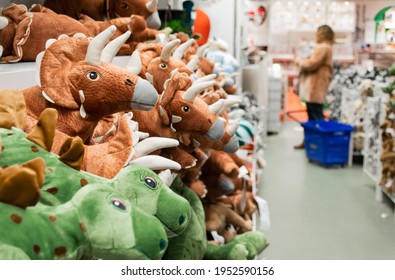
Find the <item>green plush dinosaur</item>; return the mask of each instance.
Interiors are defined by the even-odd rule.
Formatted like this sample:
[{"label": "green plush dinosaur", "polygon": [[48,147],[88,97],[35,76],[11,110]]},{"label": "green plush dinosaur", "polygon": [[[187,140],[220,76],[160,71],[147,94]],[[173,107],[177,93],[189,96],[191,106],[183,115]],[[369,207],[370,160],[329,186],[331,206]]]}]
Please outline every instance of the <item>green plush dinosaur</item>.
[{"label": "green plush dinosaur", "polygon": [[179,235],[169,239],[168,249],[162,259],[185,260],[198,260],[205,259],[209,260],[254,259],[267,245],[266,238],[263,233],[255,231],[247,232],[237,236],[230,242],[224,245],[215,245],[207,243],[205,222],[203,205],[198,196],[189,188],[183,183],[180,177],[176,177],[171,187],[174,191],[188,200],[192,208],[192,213],[190,222],[187,228]]},{"label": "green plush dinosaur", "polygon": [[111,179],[104,178],[85,172],[76,170],[60,161],[58,156],[49,152],[27,139],[25,134],[22,130],[15,128],[10,129],[0,128],[0,136],[2,140],[3,151],[0,154],[0,167],[16,164],[22,164],[36,157],[42,157],[46,163],[46,176],[42,189],[40,201],[44,204],[49,205],[56,205],[69,201],[74,195],[79,190],[87,184],[99,183],[109,185],[121,192],[133,205],[138,207],[147,213],[156,216],[163,224],[169,236],[177,235],[184,231],[188,224],[191,216],[191,209],[188,201],[171,191],[162,181],[159,176],[150,170],[136,165],[130,165],[121,170],[115,178]]},{"label": "green plush dinosaur", "polygon": [[160,259],[167,247],[167,237],[162,225],[157,218],[145,213],[132,205],[128,198],[113,188],[102,184],[90,184],[78,191],[69,202],[58,206],[37,206],[24,209],[8,204],[0,203],[0,259],[79,259],[83,256],[93,255],[103,259]]}]

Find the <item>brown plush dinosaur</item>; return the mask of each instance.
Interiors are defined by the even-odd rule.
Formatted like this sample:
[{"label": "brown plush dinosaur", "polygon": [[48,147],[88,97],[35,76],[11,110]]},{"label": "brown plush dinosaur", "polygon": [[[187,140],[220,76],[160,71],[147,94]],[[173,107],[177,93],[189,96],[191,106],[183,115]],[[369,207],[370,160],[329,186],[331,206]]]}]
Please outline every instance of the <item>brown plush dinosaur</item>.
[{"label": "brown plush dinosaur", "polygon": [[213,231],[217,231],[221,235],[226,232],[229,225],[233,225],[235,229],[241,232],[252,231],[252,221],[246,220],[238,214],[233,210],[229,206],[219,202],[214,203],[208,203],[204,205],[205,217],[206,225],[206,229],[208,232]]},{"label": "brown plush dinosaur", "polygon": [[154,110],[146,112],[140,111],[134,112],[133,119],[139,122],[140,131],[147,132],[151,135],[177,139],[182,143],[188,144],[189,137],[188,134],[193,132],[202,134],[206,137],[215,141],[221,138],[224,133],[224,122],[209,110],[208,105],[196,96],[202,91],[213,84],[211,82],[201,83],[192,86],[185,91],[180,89],[179,79],[180,74],[173,72],[172,75],[165,84],[165,90],[160,96],[160,100],[156,105]]},{"label": "brown plush dinosaur", "polygon": [[121,121],[116,134],[109,142],[98,145],[89,145],[97,122],[104,116],[118,112],[137,109],[147,110],[152,108],[157,100],[157,93],[150,83],[129,72],[125,69],[113,66],[110,62],[127,36],[126,34],[113,41],[104,48],[107,41],[114,33],[116,27],[111,27],[90,41],[85,38],[76,37],[50,41],[47,50],[38,59],[40,70],[39,86],[22,91],[27,101],[28,120],[24,129],[29,132],[41,112],[48,107],[56,108],[59,112],[59,118],[52,151],[58,153],[64,142],[70,136],[80,136],[86,145],[86,151],[83,169],[106,177],[112,177],[128,162],[133,148],[133,141],[127,121]]},{"label": "brown plush dinosaur", "polygon": [[[4,8],[0,20],[0,42],[2,53],[0,51],[0,61],[10,62],[27,61],[34,61],[39,53],[45,50],[46,42],[50,39],[58,38],[61,35],[73,36],[78,33],[82,33],[87,37],[94,37],[112,25],[116,26],[116,30],[110,39],[112,40],[123,35],[126,31],[131,31],[133,35],[129,37],[119,51],[118,55],[130,55],[139,43],[155,39],[158,34],[162,34],[165,32],[147,28],[146,21],[142,16],[134,15],[128,17],[118,18],[102,21],[96,21],[84,14],[80,14],[79,21],[70,17],[57,13],[39,4],[35,5],[28,12],[24,5],[11,4],[9,7]],[[51,29],[46,27],[51,25]],[[41,32],[45,28],[46,32]]]},{"label": "brown plush dinosaur", "polygon": [[111,19],[119,17],[128,17],[132,15],[140,15],[146,20],[149,28],[159,29],[161,22],[158,14],[157,7],[158,1],[156,0],[96,0],[69,0],[67,3],[61,0],[45,0],[44,5],[59,14],[65,14],[75,19],[79,18],[80,13],[86,14],[95,20],[102,21],[102,20]]},{"label": "brown plush dinosaur", "polygon": [[[158,44],[154,44],[141,47],[139,51],[141,58],[141,66],[140,77],[145,78],[151,82],[160,95],[164,89],[164,84],[174,70],[177,69],[179,73],[185,76],[179,78],[180,88],[185,89],[191,86],[192,80],[188,78],[193,72],[196,65],[194,61],[189,64],[187,64],[179,58],[185,51],[187,47],[191,44],[193,40],[191,40],[179,46],[180,40],[173,40],[164,45]],[[172,55],[173,50],[174,54]]]},{"label": "brown plush dinosaur", "polygon": [[219,201],[223,203],[231,206],[233,210],[235,210],[239,215],[243,217],[247,220],[252,220],[252,216],[258,209],[258,204],[255,199],[253,193],[250,191],[246,191],[244,194],[243,191],[236,191],[236,192],[232,194],[225,197],[220,198]]},{"label": "brown plush dinosaur", "polygon": [[77,33],[81,33],[88,37],[91,35],[90,31],[82,24],[76,20],[64,15],[59,15],[49,11],[48,13],[34,12],[28,12],[25,5],[21,5],[11,4],[10,6],[3,9],[0,18],[0,62],[35,61],[37,54],[44,50],[48,39],[57,38],[62,34],[72,36]]}]

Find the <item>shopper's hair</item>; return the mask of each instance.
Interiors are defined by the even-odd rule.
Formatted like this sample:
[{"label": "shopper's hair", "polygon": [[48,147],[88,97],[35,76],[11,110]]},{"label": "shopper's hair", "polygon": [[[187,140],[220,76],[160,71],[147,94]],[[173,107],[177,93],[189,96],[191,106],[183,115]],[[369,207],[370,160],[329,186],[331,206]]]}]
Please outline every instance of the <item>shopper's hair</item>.
[{"label": "shopper's hair", "polygon": [[335,36],[333,31],[330,26],[326,25],[322,25],[318,27],[316,34],[316,39],[317,43],[328,42],[326,43],[334,44],[335,42]]}]

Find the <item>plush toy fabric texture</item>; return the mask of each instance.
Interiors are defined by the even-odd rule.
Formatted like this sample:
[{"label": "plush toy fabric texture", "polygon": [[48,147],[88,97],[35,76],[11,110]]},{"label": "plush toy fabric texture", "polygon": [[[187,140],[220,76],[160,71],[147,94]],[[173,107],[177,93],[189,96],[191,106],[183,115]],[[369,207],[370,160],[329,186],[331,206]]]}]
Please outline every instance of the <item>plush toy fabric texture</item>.
[{"label": "plush toy fabric texture", "polygon": [[141,211],[130,203],[127,198],[113,188],[105,185],[95,184],[85,187],[75,194],[72,200],[60,206],[46,207],[45,206],[22,209],[12,205],[1,203],[0,228],[0,259],[79,259],[84,255],[88,256],[92,255],[104,259],[160,259],[167,247],[167,237],[162,225],[156,218]]},{"label": "plush toy fabric texture", "polygon": [[[183,75],[173,72],[169,79],[165,83],[165,91],[160,95],[160,99],[154,110],[146,112],[138,111],[134,112],[133,119],[139,123],[139,129],[144,132],[148,132],[151,135],[177,139],[182,143],[186,145],[190,145],[189,133],[198,133],[214,141],[220,139],[224,133],[224,122],[217,115],[213,113],[204,101],[197,97],[202,90],[211,84],[210,82],[194,85],[185,90],[180,90],[179,77]],[[173,151],[169,155],[171,159],[175,159],[175,155]]]},{"label": "plush toy fabric texture", "polygon": [[120,36],[126,32],[131,30],[131,35],[126,41],[119,51],[117,55],[131,55],[137,47],[139,43],[154,40],[158,34],[166,34],[162,31],[148,28],[147,27],[145,19],[141,16],[137,15],[133,15],[129,17],[125,17],[110,19],[105,21],[101,21],[95,20],[88,16],[83,14],[81,14],[79,18],[79,22],[81,22],[91,33],[93,37],[97,35],[112,25],[116,26],[117,29],[112,38],[114,39]]},{"label": "plush toy fabric texture", "polygon": [[0,168],[0,202],[14,205],[23,208],[36,205],[40,196],[40,190],[43,184],[45,173],[45,161],[41,158],[36,158],[22,165],[14,165],[4,168]]},{"label": "plush toy fabric texture", "polygon": [[111,19],[119,17],[128,17],[132,15],[142,15],[147,21],[147,23],[150,28],[159,29],[161,22],[158,14],[157,7],[158,3],[157,0],[128,0],[124,1],[110,0],[73,0],[67,1],[67,4],[60,0],[45,0],[43,5],[60,14],[65,14],[78,20],[80,13],[86,14],[94,19],[100,21],[107,19]]},{"label": "plush toy fabric texture", "polygon": [[218,259],[222,260],[243,259],[253,259],[268,245],[264,234],[260,232],[249,232],[236,236],[230,243],[223,245],[214,245],[207,242],[205,221],[205,215],[202,203],[198,196],[183,183],[180,177],[176,177],[171,187],[174,191],[187,199],[191,205],[192,211],[191,221],[183,233],[173,238],[169,238],[169,245],[163,259],[184,260],[192,260],[209,259],[214,260]]},{"label": "plush toy fabric texture", "polygon": [[25,138],[26,134],[21,130],[14,128],[11,130],[0,128],[0,133],[4,150],[1,154],[1,158],[0,167],[16,164],[22,164],[27,161],[37,157],[41,157],[45,160],[47,173],[43,184],[41,201],[43,204],[54,205],[64,203],[70,200],[76,192],[88,184],[96,183],[105,184],[113,187],[123,193],[133,205],[138,207],[148,213],[157,217],[163,224],[171,236],[181,233],[187,226],[190,220],[191,214],[191,209],[189,203],[183,198],[171,191],[154,172],[148,169],[134,165],[127,166],[112,180],[107,179],[85,172],[76,170],[72,168],[60,161],[58,156],[47,151],[38,145]]},{"label": "plush toy fabric texture", "polygon": [[268,245],[266,237],[264,234],[258,231],[251,231],[236,236],[228,243],[221,246],[216,245],[212,244],[207,244],[207,249],[205,254],[204,259],[211,260],[222,260],[226,259],[231,260],[251,260],[257,257]]},{"label": "plush toy fabric texture", "polygon": [[244,232],[252,230],[252,222],[247,220],[246,220],[228,206],[222,203],[211,203],[206,205],[205,204],[206,225],[207,231],[216,231],[220,234],[224,231],[229,224],[233,225],[236,229],[239,228]]},{"label": "plush toy fabric texture", "polygon": [[[40,113],[47,107],[55,108],[59,112],[59,116],[52,151],[58,154],[63,144],[69,136],[80,136],[86,146],[82,168],[87,171],[110,178],[115,176],[126,163],[130,156],[133,146],[132,137],[126,121],[119,126],[115,136],[108,142],[97,145],[89,145],[94,130],[99,120],[106,115],[133,109],[148,110],[152,108],[158,99],[156,90],[147,82],[136,75],[102,60],[100,55],[111,51],[107,48],[103,48],[104,44],[113,34],[115,28],[110,28],[90,41],[86,38],[64,38],[53,42],[38,61],[40,65],[39,86],[23,90],[27,102],[28,120],[24,128],[25,131],[30,131],[34,125]],[[87,50],[96,48],[97,54],[93,57],[97,62],[91,62],[92,51]]]},{"label": "plush toy fabric texture", "polygon": [[[7,62],[30,61],[34,61],[39,53],[45,49],[45,45],[48,39],[54,38],[58,38],[60,34],[65,34],[71,36],[77,33],[82,33],[87,36],[91,36],[89,30],[83,25],[77,21],[67,16],[53,13],[40,13],[28,12],[23,5],[12,4],[2,10],[2,16],[8,20],[8,24],[5,28],[0,30],[0,43],[4,48],[0,61]],[[51,26],[51,28],[46,27]]]},{"label": "plush toy fabric texture", "polygon": [[171,187],[176,193],[188,200],[192,208],[191,220],[184,232],[177,236],[169,239],[169,245],[163,259],[182,260],[201,260],[203,257],[206,250],[206,235],[204,221],[204,212],[202,203],[195,193],[186,186],[185,186],[180,177],[176,177]]},{"label": "plush toy fabric texture", "polygon": [[19,128],[23,128],[25,124],[26,120],[26,106],[25,102],[24,97],[21,91],[13,90],[3,90],[4,94],[0,94],[0,127],[6,128],[10,128],[13,126]]}]

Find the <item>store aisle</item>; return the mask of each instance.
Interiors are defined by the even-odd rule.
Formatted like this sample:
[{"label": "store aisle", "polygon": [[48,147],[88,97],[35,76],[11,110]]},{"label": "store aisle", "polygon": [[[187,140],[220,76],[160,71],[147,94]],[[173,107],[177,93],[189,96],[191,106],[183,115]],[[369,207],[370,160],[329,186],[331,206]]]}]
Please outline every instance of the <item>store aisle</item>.
[{"label": "store aisle", "polygon": [[[375,201],[373,182],[364,174],[360,165],[349,168],[325,168],[308,162],[304,150],[294,150],[292,146],[302,139],[303,134],[297,123],[283,123],[282,131],[277,135],[267,137],[265,141],[267,145],[265,155],[268,165],[263,174],[260,192],[270,205],[271,229],[267,234],[270,245],[263,253],[263,258],[271,260],[284,259],[395,259],[395,226],[392,203],[379,203]],[[387,214],[388,218],[382,219],[381,214]]]}]

